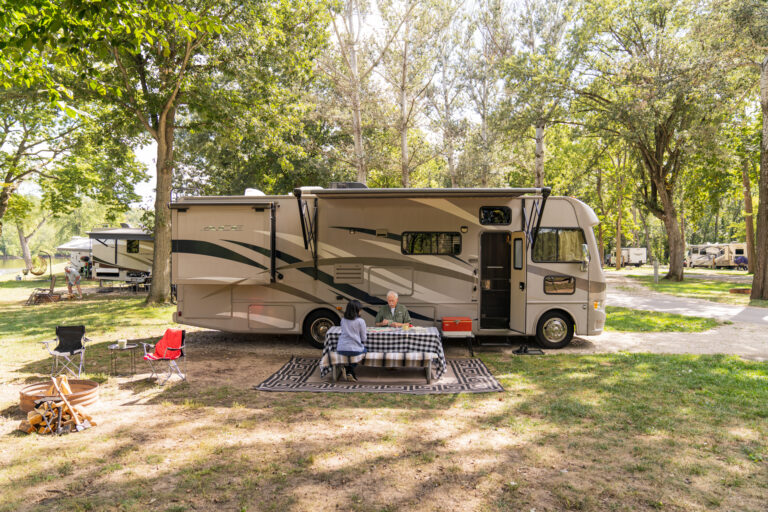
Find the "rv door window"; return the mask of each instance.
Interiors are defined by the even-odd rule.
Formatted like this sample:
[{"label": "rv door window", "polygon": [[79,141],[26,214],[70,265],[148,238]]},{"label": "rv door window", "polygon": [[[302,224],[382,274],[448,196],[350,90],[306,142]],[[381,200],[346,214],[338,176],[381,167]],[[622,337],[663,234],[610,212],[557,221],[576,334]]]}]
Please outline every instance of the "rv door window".
[{"label": "rv door window", "polygon": [[484,206],[480,208],[480,223],[483,225],[509,225],[511,222],[511,208],[504,206]]},{"label": "rv door window", "polygon": [[127,253],[132,254],[138,254],[139,252],[139,247],[140,241],[138,240],[128,240],[126,241]]},{"label": "rv door window", "polygon": [[579,228],[540,228],[536,237],[532,258],[534,262],[573,263],[577,263],[581,262],[582,254],[582,245],[586,243],[583,231]]},{"label": "rv door window", "polygon": [[520,238],[516,238],[514,241],[514,259],[513,264],[515,270],[521,270],[523,267],[523,244],[522,246],[523,240]]},{"label": "rv door window", "polygon": [[460,233],[456,232],[403,232],[402,237],[401,253],[411,255],[457,255],[461,253],[461,246],[462,242]]}]

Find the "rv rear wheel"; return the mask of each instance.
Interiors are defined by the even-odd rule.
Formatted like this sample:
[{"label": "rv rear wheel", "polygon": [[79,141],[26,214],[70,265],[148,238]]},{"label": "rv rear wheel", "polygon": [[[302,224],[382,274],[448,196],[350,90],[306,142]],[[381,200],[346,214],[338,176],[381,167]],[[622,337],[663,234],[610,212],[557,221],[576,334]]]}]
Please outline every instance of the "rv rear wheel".
[{"label": "rv rear wheel", "polygon": [[538,342],[542,347],[552,349],[559,349],[565,347],[571,342],[574,332],[574,326],[572,321],[567,314],[557,311],[550,311],[541,317],[537,325],[536,336]]},{"label": "rv rear wheel", "polygon": [[328,329],[339,324],[339,318],[335,313],[325,310],[319,310],[308,315],[303,324],[303,337],[313,347],[322,349],[324,345],[325,336]]}]

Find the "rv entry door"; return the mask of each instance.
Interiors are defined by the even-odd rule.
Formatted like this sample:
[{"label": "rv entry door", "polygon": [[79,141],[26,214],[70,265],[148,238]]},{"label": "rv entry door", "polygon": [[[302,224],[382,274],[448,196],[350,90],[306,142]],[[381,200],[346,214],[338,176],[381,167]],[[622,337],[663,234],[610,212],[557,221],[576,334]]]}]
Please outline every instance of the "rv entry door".
[{"label": "rv entry door", "polygon": [[510,294],[510,321],[509,326],[510,330],[516,331],[524,334],[526,327],[526,299],[527,293],[525,236],[523,232],[515,232],[511,234],[511,251]]}]

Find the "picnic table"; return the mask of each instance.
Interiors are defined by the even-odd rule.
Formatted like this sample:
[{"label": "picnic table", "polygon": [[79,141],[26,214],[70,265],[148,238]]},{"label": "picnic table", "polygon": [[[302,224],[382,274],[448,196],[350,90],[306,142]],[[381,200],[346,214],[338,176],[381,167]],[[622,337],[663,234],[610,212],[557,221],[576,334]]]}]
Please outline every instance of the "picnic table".
[{"label": "picnic table", "polygon": [[[369,352],[351,361],[367,366],[380,367],[418,367],[427,365],[437,359],[435,374],[436,379],[442,378],[447,366],[439,330],[434,327],[415,327],[408,329],[385,327],[368,327],[365,345]],[[334,364],[338,364],[341,357],[335,352],[342,327],[334,326],[327,331],[323,351],[320,362],[322,378],[330,372]]]}]

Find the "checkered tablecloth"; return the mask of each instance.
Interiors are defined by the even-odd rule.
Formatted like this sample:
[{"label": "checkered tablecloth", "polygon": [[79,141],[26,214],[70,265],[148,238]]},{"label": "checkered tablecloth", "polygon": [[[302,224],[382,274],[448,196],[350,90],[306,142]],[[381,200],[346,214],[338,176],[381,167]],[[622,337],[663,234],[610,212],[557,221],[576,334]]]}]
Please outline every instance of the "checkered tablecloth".
[{"label": "checkered tablecloth", "polygon": [[440,335],[438,329],[434,327],[422,328],[415,328],[407,330],[396,328],[367,328],[367,340],[364,344],[368,351],[365,355],[351,358],[346,358],[336,353],[337,342],[341,333],[341,327],[335,326],[327,331],[324,347],[320,362],[321,376],[328,375],[333,364],[342,364],[347,361],[368,366],[388,367],[395,366],[425,366],[428,360],[437,360],[435,371],[435,378],[439,379],[444,373],[446,369],[446,362]]}]

